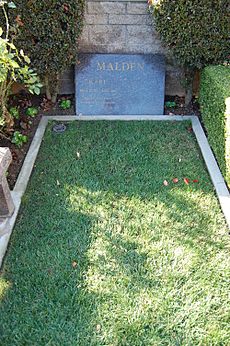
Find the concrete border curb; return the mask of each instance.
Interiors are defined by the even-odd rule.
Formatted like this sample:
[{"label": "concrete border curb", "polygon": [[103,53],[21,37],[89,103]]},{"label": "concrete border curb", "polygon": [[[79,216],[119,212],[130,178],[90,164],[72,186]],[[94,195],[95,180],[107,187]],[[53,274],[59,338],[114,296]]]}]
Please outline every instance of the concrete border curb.
[{"label": "concrete border curb", "polygon": [[35,163],[42,141],[47,125],[49,121],[90,121],[95,120],[93,121],[107,120],[112,121],[116,120],[125,121],[183,121],[190,120],[192,123],[192,127],[195,135],[207,168],[213,184],[214,185],[219,202],[227,223],[230,229],[230,194],[208,142],[199,120],[197,116],[182,116],[178,115],[168,116],[152,116],[148,115],[126,116],[102,116],[73,115],[71,116],[43,116],[40,122],[22,167],[12,194],[15,206],[14,214],[10,217],[6,223],[6,227],[7,231],[2,233],[0,237],[0,268],[7,249],[8,243],[13,230],[14,226],[21,204],[21,199],[25,191]]},{"label": "concrete border curb", "polygon": [[11,192],[15,208],[13,215],[8,219],[5,225],[6,232],[2,232],[2,236],[0,236],[0,269],[2,264],[3,259],[7,250],[8,243],[13,230],[14,226],[20,207],[21,203],[21,199],[26,189],[33,167],[41,144],[48,121],[47,117],[42,117],[32,142],[29,149],[18,177],[13,191]]}]

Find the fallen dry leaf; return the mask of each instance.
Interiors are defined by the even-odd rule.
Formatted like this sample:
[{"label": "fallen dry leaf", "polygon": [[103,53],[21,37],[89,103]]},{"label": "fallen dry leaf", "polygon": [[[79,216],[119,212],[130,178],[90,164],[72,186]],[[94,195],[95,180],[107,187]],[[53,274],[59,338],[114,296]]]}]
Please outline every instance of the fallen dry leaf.
[{"label": "fallen dry leaf", "polygon": [[69,5],[65,3],[63,4],[63,8],[65,12],[69,12]]},{"label": "fallen dry leaf", "polygon": [[20,127],[25,130],[26,130],[30,128],[29,124],[26,122],[21,121],[20,123]]},{"label": "fallen dry leaf", "polygon": [[187,130],[190,134],[191,133],[193,132],[193,128],[192,127],[188,127]]},{"label": "fallen dry leaf", "polygon": [[178,178],[173,178],[173,183],[178,183]]},{"label": "fallen dry leaf", "polygon": [[165,185],[163,186],[168,186],[168,181],[166,180],[164,180],[163,184]]},{"label": "fallen dry leaf", "polygon": [[188,178],[184,178],[184,183],[187,185],[189,185],[189,179]]},{"label": "fallen dry leaf", "polygon": [[43,98],[43,100],[41,104],[41,107],[44,112],[46,112],[53,108],[54,105],[53,104],[51,101],[45,98]]},{"label": "fallen dry leaf", "polygon": [[96,327],[96,330],[99,332],[101,329],[101,327],[99,323]]},{"label": "fallen dry leaf", "polygon": [[72,267],[75,268],[76,268],[77,264],[77,262],[75,261],[72,262]]},{"label": "fallen dry leaf", "polygon": [[20,15],[17,15],[16,19],[15,20],[19,26],[24,26],[24,24],[22,20]]},{"label": "fallen dry leaf", "polygon": [[12,153],[12,156],[13,160],[17,160],[18,158],[18,154],[14,151],[10,152]]},{"label": "fallen dry leaf", "polygon": [[52,269],[50,268],[49,267],[47,271],[49,275],[52,275]]}]

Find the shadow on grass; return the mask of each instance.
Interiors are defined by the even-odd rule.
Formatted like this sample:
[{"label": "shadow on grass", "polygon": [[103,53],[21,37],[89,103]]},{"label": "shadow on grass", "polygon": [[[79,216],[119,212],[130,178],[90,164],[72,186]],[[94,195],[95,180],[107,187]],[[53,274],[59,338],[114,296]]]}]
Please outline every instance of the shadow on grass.
[{"label": "shadow on grass", "polygon": [[[87,250],[90,245],[91,229],[94,218],[82,213],[70,212],[65,208],[58,212],[51,215],[47,214],[40,215],[35,211],[26,215],[24,211],[29,207],[25,202],[19,220],[14,231],[2,274],[0,280],[0,288],[5,287],[4,291],[0,289],[1,301],[0,312],[1,316],[0,335],[0,345],[79,345],[90,344],[90,336],[94,326],[89,322],[91,319],[88,308],[84,306],[86,294],[84,288],[85,273],[88,266]],[[79,341],[79,335],[83,336],[83,341]],[[92,306],[92,301],[87,303]]]},{"label": "shadow on grass", "polygon": [[[138,201],[138,190],[136,195],[126,193],[122,194],[119,188],[111,190],[90,190],[85,186],[80,188],[81,192],[81,203],[99,207],[97,219],[97,208],[93,207],[90,213],[95,216],[96,227],[95,240],[91,245],[91,250],[87,256],[91,259],[89,264],[86,290],[88,294],[87,301],[95,301],[92,312],[94,329],[91,335],[90,345],[147,345],[151,342],[163,345],[187,344],[187,340],[191,339],[195,345],[198,338],[189,327],[194,313],[200,318],[200,323],[205,323],[208,313],[211,321],[216,312],[214,308],[205,304],[198,311],[196,305],[192,307],[196,299],[202,303],[207,297],[208,291],[221,277],[221,251],[225,249],[226,243],[226,234],[222,229],[221,217],[212,223],[212,209],[199,207],[194,199],[194,192],[190,200],[189,195],[184,198],[177,192],[173,189],[159,196],[155,197],[150,194]],[[135,319],[138,302],[145,298],[146,291],[150,296],[147,305]],[[191,306],[185,311],[187,297],[182,293],[189,280],[188,302],[191,298]],[[155,218],[154,203],[157,207],[157,212],[162,209],[162,220]],[[138,221],[146,217],[147,227]],[[176,313],[184,315],[176,322]],[[111,198],[110,202],[103,200],[108,194]],[[203,194],[202,190],[196,188],[196,194]],[[214,294],[218,295],[221,289],[221,284]],[[123,218],[123,212],[128,214],[127,220]],[[220,261],[212,265],[218,255]],[[67,189],[73,191],[77,188],[73,186]],[[194,295],[194,288],[197,284],[197,291]],[[210,207],[218,205],[214,202]],[[203,199],[208,197],[207,192]],[[135,202],[129,204],[130,200]],[[142,211],[145,206],[146,210]]]},{"label": "shadow on grass", "polygon": [[[223,344],[227,339],[225,306],[227,299],[226,229],[208,177],[201,164],[194,174],[203,174],[200,184],[186,187],[182,184],[165,187],[162,183],[167,176],[173,178],[175,171],[183,177],[194,167],[184,164],[182,168],[178,167],[178,159],[182,155],[178,147],[176,126],[171,134],[157,126],[167,146],[162,149],[162,140],[146,124],[127,125],[120,138],[118,134],[123,125],[100,125],[78,124],[80,130],[89,129],[88,135],[81,135],[76,146],[72,136],[76,133],[73,128],[61,139],[48,132],[39,157],[39,164],[33,176],[24,199],[2,275],[2,285],[5,289],[2,295],[0,332],[2,345],[130,346]],[[188,161],[200,159],[198,154],[189,157],[193,140],[187,139],[188,133],[182,130],[183,147]],[[130,128],[135,130],[130,136]],[[176,161],[171,160],[174,154]]]}]

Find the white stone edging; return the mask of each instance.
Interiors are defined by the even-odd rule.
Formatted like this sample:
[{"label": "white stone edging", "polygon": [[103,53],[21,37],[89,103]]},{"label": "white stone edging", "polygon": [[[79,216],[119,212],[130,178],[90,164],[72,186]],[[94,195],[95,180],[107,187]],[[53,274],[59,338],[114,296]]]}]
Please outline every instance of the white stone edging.
[{"label": "white stone edging", "polygon": [[8,244],[20,207],[22,197],[25,191],[40,148],[47,125],[49,121],[76,121],[81,120],[85,121],[100,120],[110,120],[130,121],[134,120],[139,121],[147,120],[152,121],[183,121],[190,120],[192,123],[192,127],[195,135],[207,168],[213,184],[228,226],[230,227],[230,194],[224,180],[208,142],[199,120],[197,116],[187,116],[175,115],[169,116],[165,115],[161,116],[141,115],[113,116],[103,115],[99,116],[75,115],[70,116],[43,116],[40,122],[25,159],[15,186],[11,193],[15,206],[15,210],[12,216],[5,222],[6,232],[2,232],[0,236],[0,269]]},{"label": "white stone edging", "polygon": [[0,267],[1,269],[2,262],[5,254],[7,250],[8,243],[13,230],[16,219],[20,208],[21,202],[22,197],[26,189],[33,167],[39,150],[48,121],[47,117],[42,117],[34,137],[32,141],[29,149],[18,177],[14,188],[11,193],[15,207],[13,215],[9,218],[4,221],[5,232],[3,229],[0,235]]}]

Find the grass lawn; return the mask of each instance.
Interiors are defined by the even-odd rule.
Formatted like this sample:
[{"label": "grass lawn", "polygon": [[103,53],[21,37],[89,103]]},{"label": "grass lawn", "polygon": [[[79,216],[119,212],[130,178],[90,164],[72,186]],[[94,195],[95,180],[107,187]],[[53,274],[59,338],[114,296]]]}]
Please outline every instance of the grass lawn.
[{"label": "grass lawn", "polygon": [[[193,134],[187,131],[188,123],[150,122],[93,122],[71,122],[66,132],[60,135],[52,133],[50,124],[47,130],[32,177],[23,201],[0,280],[0,345],[100,346],[230,345],[230,309],[229,292],[230,276],[228,231],[211,183]],[[173,183],[172,178],[179,178],[178,183]],[[184,183],[183,178],[189,178],[189,184]],[[164,180],[168,182],[168,187],[163,184]]]}]

